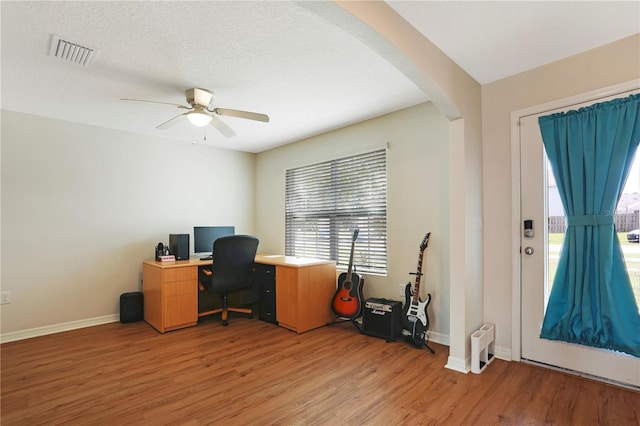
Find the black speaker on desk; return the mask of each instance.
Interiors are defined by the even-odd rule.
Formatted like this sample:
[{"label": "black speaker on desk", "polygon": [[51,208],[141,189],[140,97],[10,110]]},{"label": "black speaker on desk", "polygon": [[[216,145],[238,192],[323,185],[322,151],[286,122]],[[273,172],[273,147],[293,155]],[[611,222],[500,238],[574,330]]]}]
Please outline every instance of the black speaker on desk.
[{"label": "black speaker on desk", "polygon": [[143,294],[140,292],[132,292],[128,293],[123,293],[120,297],[120,323],[128,323],[140,321],[144,319],[144,315]]},{"label": "black speaker on desk", "polygon": [[175,260],[189,260],[189,234],[170,234],[169,239],[169,246],[170,254],[175,255]]}]

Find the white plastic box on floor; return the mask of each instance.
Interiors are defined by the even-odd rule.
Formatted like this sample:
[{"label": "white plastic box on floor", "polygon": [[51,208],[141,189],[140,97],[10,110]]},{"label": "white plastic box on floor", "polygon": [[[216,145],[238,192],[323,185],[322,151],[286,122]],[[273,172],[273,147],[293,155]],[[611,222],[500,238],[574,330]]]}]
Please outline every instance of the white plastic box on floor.
[{"label": "white plastic box on floor", "polygon": [[480,373],[494,360],[495,342],[495,329],[493,324],[484,324],[482,327],[471,335],[471,371],[476,374]]}]

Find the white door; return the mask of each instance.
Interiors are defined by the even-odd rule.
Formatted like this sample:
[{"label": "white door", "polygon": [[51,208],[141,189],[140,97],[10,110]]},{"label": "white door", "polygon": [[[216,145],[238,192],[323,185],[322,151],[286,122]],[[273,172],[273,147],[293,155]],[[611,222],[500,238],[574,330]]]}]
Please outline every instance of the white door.
[{"label": "white door", "polygon": [[[553,182],[552,172],[548,168],[538,124],[538,117],[571,109],[575,109],[594,103],[627,96],[635,91],[618,95],[539,114],[520,117],[521,218],[521,359],[558,367],[640,388],[640,358],[607,350],[557,341],[553,341],[539,338],[547,301],[557,260],[559,237],[553,234],[550,248],[548,225],[549,209],[548,184]],[[533,220],[533,236],[529,237],[525,235],[524,220]],[[553,198],[550,207],[555,208]],[[552,176],[550,180],[547,176],[547,172]]]}]

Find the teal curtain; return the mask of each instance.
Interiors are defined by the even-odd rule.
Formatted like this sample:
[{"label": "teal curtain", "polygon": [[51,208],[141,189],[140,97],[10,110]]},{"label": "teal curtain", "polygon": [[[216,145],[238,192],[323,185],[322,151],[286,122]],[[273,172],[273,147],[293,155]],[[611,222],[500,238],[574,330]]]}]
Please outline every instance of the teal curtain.
[{"label": "teal curtain", "polygon": [[540,337],[620,351],[640,358],[640,314],[634,297],[614,223],[614,213],[640,140],[640,94],[593,105],[577,110],[540,117],[539,124],[544,144],[567,217],[567,227],[557,269],[547,307]]}]

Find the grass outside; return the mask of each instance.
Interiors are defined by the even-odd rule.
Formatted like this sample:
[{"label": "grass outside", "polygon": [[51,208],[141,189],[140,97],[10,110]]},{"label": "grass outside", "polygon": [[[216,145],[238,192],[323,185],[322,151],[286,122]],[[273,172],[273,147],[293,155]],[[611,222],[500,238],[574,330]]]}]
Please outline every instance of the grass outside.
[{"label": "grass outside", "polygon": [[[633,291],[637,303],[640,308],[640,251],[637,253],[629,253],[629,250],[625,254],[625,260]],[[549,284],[549,288],[551,288],[557,267],[560,250],[564,237],[563,233],[548,234],[549,242],[549,263],[548,268]],[[617,234],[624,251],[624,246],[638,246],[638,243],[628,243],[626,236],[626,232],[622,232]]]}]

